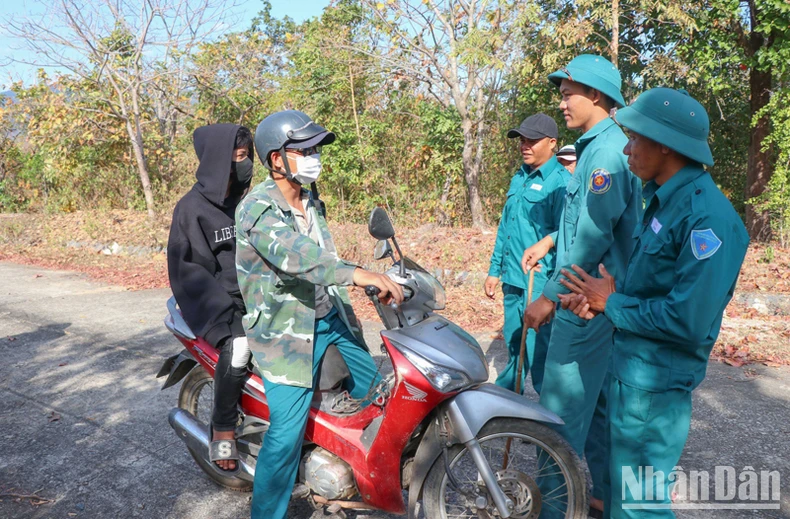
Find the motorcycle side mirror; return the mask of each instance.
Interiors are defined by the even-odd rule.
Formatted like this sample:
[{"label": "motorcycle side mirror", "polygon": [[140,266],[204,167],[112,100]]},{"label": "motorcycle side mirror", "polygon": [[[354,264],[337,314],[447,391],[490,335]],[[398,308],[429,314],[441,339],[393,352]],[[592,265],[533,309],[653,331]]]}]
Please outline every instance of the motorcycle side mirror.
[{"label": "motorcycle side mirror", "polygon": [[[387,240],[391,239],[396,250],[400,258],[400,276],[405,278],[405,270],[404,257],[395,237],[395,231],[393,226],[386,211],[379,207],[375,207],[371,213],[369,221],[369,233],[375,238],[379,240]],[[390,248],[390,255],[392,253]]]},{"label": "motorcycle side mirror", "polygon": [[387,257],[392,257],[393,251],[388,240],[379,240],[376,244],[374,251],[374,260],[380,260]]},{"label": "motorcycle side mirror", "polygon": [[379,240],[387,240],[394,237],[395,231],[386,211],[379,207],[375,207],[371,213],[368,226],[369,232],[373,237]]}]

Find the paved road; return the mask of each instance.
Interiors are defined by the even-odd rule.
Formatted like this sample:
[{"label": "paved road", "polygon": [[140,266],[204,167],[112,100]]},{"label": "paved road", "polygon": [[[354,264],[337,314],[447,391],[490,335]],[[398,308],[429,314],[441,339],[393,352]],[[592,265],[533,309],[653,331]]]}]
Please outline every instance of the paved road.
[{"label": "paved road", "polygon": [[[241,518],[249,516],[248,496],[218,489],[202,474],[167,424],[167,412],[175,403],[177,388],[162,392],[154,376],[164,358],[180,351],[180,345],[162,328],[168,291],[156,290],[133,292],[92,282],[78,274],[0,263],[0,394],[0,493],[28,494],[36,491],[53,502],[39,506],[5,497],[0,498],[0,518]],[[717,364],[712,366],[708,378],[695,395],[692,431],[681,466],[686,470],[706,470],[713,474],[715,465],[776,470],[782,475],[782,511],[679,511],[679,518],[789,517],[790,439],[790,370],[757,367],[749,372]],[[501,341],[491,342],[491,333],[479,336],[492,366],[492,378],[505,362]],[[311,512],[304,502],[291,505],[292,518],[308,518]],[[357,519],[384,519],[395,517],[384,514],[358,514]],[[376,333],[369,324],[367,333]]]}]

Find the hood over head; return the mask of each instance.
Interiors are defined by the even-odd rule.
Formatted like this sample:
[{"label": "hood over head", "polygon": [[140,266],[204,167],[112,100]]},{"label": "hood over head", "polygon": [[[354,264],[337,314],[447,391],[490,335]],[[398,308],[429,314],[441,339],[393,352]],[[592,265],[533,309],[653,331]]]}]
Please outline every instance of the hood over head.
[{"label": "hood over head", "polygon": [[[241,126],[233,124],[222,123],[199,127],[193,132],[194,147],[200,163],[196,173],[197,182],[195,189],[213,204],[220,206],[226,205],[225,197],[231,172],[231,166],[237,132]],[[249,153],[252,161],[253,154]],[[249,183],[242,187],[247,188]]]}]

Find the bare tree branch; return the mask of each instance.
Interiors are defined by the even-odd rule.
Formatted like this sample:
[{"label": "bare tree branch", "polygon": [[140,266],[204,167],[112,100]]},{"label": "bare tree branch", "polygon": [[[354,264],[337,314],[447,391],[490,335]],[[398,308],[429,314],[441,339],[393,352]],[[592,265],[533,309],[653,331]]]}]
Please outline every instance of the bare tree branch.
[{"label": "bare tree branch", "polygon": [[[236,0],[229,3],[219,0],[57,0],[53,3],[39,0],[45,14],[37,17],[30,16],[6,21],[6,29],[36,55],[35,65],[61,68],[95,86],[100,92],[110,114],[124,125],[133,149],[149,215],[154,216],[152,190],[145,150],[144,129],[154,117],[161,129],[175,121],[175,114],[186,112],[185,108],[177,106],[187,83],[185,60],[177,61],[172,58],[176,50],[187,57],[199,43],[207,41],[228,18],[228,9],[236,6]],[[170,124],[173,129],[169,134],[161,132],[172,140],[175,136],[175,125]],[[70,94],[75,101],[84,93],[77,91]]]},{"label": "bare tree branch", "polygon": [[443,107],[455,110],[460,117],[464,143],[462,159],[473,223],[477,226],[486,226],[479,194],[479,176],[483,168],[483,155],[480,144],[485,131],[485,122],[502,86],[503,70],[507,70],[517,54],[510,32],[502,29],[512,27],[528,7],[527,3],[496,0],[405,0],[394,3],[380,4],[373,0],[360,0],[368,8],[370,32],[381,35],[376,46],[351,44],[347,48],[376,60],[381,68],[404,75],[422,84],[428,93]]}]

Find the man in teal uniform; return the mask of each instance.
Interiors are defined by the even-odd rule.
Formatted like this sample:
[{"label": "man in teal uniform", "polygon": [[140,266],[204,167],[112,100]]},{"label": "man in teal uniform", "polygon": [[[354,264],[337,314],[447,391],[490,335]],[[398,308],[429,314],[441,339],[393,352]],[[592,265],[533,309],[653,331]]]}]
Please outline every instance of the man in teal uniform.
[{"label": "man in teal uniform", "polygon": [[[640,181],[629,170],[622,151],[627,139],[609,115],[611,109],[625,104],[620,90],[621,77],[614,65],[603,57],[592,55],[579,55],[565,67],[548,78],[560,87],[561,106],[568,128],[584,132],[575,144],[578,161],[574,174],[569,182],[559,232],[548,236],[525,251],[522,260],[525,270],[531,268],[555,246],[557,250],[557,268],[578,265],[593,274],[602,261],[619,274],[623,273],[633,247],[633,234],[642,202]],[[605,394],[602,390],[607,373],[613,337],[613,326],[604,315],[587,322],[569,311],[560,309],[553,324],[545,368],[540,404],[560,415],[566,425],[556,428],[580,455],[586,455],[593,482],[592,507],[599,510],[603,507],[603,478],[607,463],[605,436]],[[525,319],[529,327],[536,328],[550,319],[561,294],[568,292],[559,282],[559,272],[547,281],[541,297],[527,307]],[[548,479],[540,484],[544,493],[553,487]]]},{"label": "man in teal uniform", "polygon": [[[484,287],[486,295],[493,299],[497,283],[501,280],[505,315],[503,333],[509,356],[507,364],[499,373],[495,383],[512,391],[515,390],[524,312],[527,304],[528,278],[522,271],[520,261],[523,251],[546,235],[557,231],[564,200],[565,191],[570,175],[554,156],[558,133],[557,123],[546,114],[539,113],[526,118],[519,127],[508,132],[507,137],[512,139],[519,138],[523,163],[512,179],[498,229],[494,250],[491,257],[489,272]],[[527,370],[531,371],[533,388],[540,394],[545,359],[550,335],[550,326],[543,326],[538,333],[530,328],[526,343],[526,354],[520,387],[523,391]],[[541,293],[548,277],[553,273],[554,255],[550,253],[543,258],[534,276],[533,299]]]},{"label": "man in teal uniform", "polygon": [[691,417],[691,392],[704,379],[709,355],[719,333],[724,309],[732,297],[748,244],[748,234],[739,216],[702,165],[714,164],[708,144],[709,120],[704,107],[685,92],[660,87],[643,93],[632,105],[617,112],[616,121],[630,132],[625,150],[631,170],[644,181],[645,208],[640,224],[635,231],[636,247],[618,286],[602,264],[602,279],[592,277],[576,267],[576,275],[567,271],[566,287],[582,295],[567,297],[570,310],[587,319],[604,312],[616,328],[612,358],[612,375],[609,390],[610,491],[607,497],[607,516],[615,518],[674,518],[669,506],[671,485],[667,479],[643,480],[636,493],[629,478],[648,467],[667,476],[678,463],[687,438]]}]

